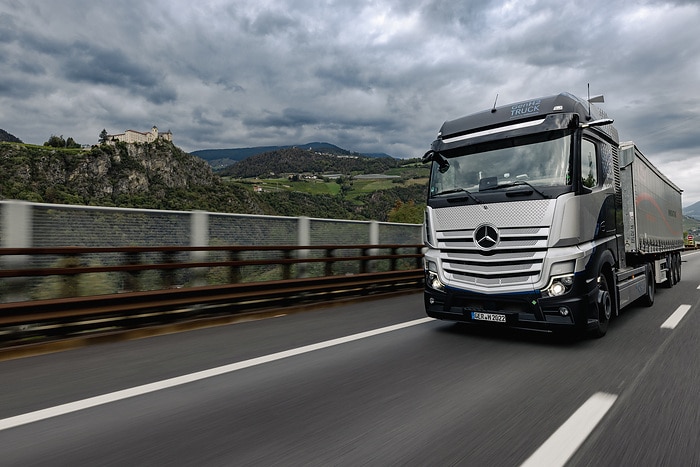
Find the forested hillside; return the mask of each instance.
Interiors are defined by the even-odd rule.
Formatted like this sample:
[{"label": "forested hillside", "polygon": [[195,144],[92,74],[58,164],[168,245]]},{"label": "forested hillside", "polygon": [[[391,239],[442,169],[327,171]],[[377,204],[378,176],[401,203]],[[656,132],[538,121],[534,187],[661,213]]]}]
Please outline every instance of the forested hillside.
[{"label": "forested hillside", "polygon": [[327,173],[349,174],[354,172],[359,173],[382,173],[405,162],[400,160],[388,157],[382,158],[376,158],[360,156],[346,156],[331,154],[319,153],[299,148],[286,148],[255,155],[247,158],[221,170],[219,175],[240,178],[256,177],[282,173],[295,174],[307,172],[320,174]]},{"label": "forested hillside", "polygon": [[278,146],[265,146],[241,148],[219,149],[211,149],[197,150],[190,153],[205,160],[215,169],[220,169],[253,156],[264,153],[297,147],[308,150],[313,152],[349,156],[382,157],[390,157],[388,154],[382,153],[358,154],[339,147],[330,143],[324,142],[310,142],[305,144]]},{"label": "forested hillside", "polygon": [[[327,192],[303,192],[311,185],[303,181],[288,182],[285,174],[275,182],[276,190],[258,190],[256,181],[230,181],[215,174],[204,160],[186,153],[169,142],[160,141],[148,144],[123,144],[94,146],[90,149],[67,149],[12,143],[0,143],[0,199],[15,199],[49,203],[177,210],[199,210],[251,214],[387,221],[420,222],[426,193],[426,185],[415,179],[417,171],[424,170],[410,167],[375,189],[370,187],[376,181],[365,181],[361,188],[353,185],[352,174],[334,181],[315,180],[316,184],[328,187]],[[309,154],[300,150],[284,151],[279,161],[275,162],[279,154],[262,157],[257,161],[268,172],[279,172],[285,167],[289,173],[323,172],[327,169],[335,173],[382,172],[395,169],[402,161],[391,159],[341,158]]]}]

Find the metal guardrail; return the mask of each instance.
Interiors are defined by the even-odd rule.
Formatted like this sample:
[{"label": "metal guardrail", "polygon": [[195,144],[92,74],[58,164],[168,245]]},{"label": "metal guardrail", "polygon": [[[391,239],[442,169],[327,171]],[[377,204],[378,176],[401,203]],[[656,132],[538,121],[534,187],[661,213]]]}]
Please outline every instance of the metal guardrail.
[{"label": "metal guardrail", "polygon": [[[206,316],[252,312],[273,307],[295,305],[407,289],[419,289],[423,285],[422,245],[319,245],[313,246],[260,246],[150,247],[112,247],[0,248],[0,258],[10,256],[21,257],[48,256],[74,259],[67,267],[17,267],[0,270],[0,279],[19,280],[30,277],[58,276],[73,282],[83,274],[116,273],[128,275],[130,284],[134,284],[134,274],[150,270],[159,271],[166,275],[163,284],[169,284],[171,271],[185,269],[204,270],[223,267],[228,269],[229,283],[216,285],[196,285],[173,289],[171,285],[155,290],[131,290],[100,295],[6,302],[0,304],[0,346],[35,340],[55,339],[98,330],[132,328],[201,318]],[[242,272],[246,267],[263,265],[281,268],[281,279],[250,282],[242,282]],[[84,256],[97,254],[122,255],[121,264],[90,266],[79,259]],[[200,254],[208,252],[223,253],[223,259],[173,262],[173,254],[191,253]],[[334,274],[333,265],[345,262],[357,263],[357,273]],[[303,277],[308,273],[301,265],[323,263],[322,273],[315,277]],[[138,258],[156,253],[162,256],[159,262],[143,262]],[[247,259],[240,258],[249,253],[257,254],[272,253],[274,257]],[[386,271],[373,271],[378,262],[383,262]]]}]

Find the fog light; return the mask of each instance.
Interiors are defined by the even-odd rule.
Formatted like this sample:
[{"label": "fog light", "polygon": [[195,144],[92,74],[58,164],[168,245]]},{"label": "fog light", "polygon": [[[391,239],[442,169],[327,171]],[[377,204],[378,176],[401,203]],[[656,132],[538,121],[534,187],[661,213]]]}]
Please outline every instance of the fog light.
[{"label": "fog light", "polygon": [[560,307],[559,310],[560,315],[565,317],[569,315],[570,311],[567,307]]},{"label": "fog light", "polygon": [[435,303],[435,299],[432,297],[430,297],[429,300],[430,305],[434,305]]}]

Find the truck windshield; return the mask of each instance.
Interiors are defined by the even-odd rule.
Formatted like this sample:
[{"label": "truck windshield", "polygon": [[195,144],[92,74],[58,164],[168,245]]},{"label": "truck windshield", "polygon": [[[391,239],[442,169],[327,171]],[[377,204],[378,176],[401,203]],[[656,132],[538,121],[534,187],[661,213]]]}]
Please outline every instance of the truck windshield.
[{"label": "truck windshield", "polygon": [[504,140],[486,147],[460,151],[455,149],[446,155],[449,166],[445,171],[445,163],[440,171],[437,162],[433,162],[430,181],[430,196],[434,197],[457,192],[466,192],[471,193],[510,187],[517,185],[528,185],[534,189],[570,185],[571,133],[549,132],[524,138]]}]

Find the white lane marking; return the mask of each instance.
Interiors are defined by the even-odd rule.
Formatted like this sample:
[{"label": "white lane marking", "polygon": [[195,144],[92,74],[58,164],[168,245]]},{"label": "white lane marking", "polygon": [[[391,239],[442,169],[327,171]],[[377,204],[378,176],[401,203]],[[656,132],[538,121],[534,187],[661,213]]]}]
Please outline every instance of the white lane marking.
[{"label": "white lane marking", "polygon": [[674,312],[661,326],[661,328],[674,329],[690,309],[692,306],[684,304],[678,307]]},{"label": "white lane marking", "polygon": [[697,289],[700,290],[700,285],[698,285]]},{"label": "white lane marking", "polygon": [[185,384],[278,360],[346,343],[426,323],[435,320],[432,318],[424,318],[415,320],[351,335],[304,346],[218,367],[151,383],[52,407],[7,418],[0,420],[0,431],[101,405]]},{"label": "white lane marking", "polygon": [[617,395],[600,392],[592,396],[539,448],[520,467],[564,466],[571,457],[590,434],[617,399]]}]

